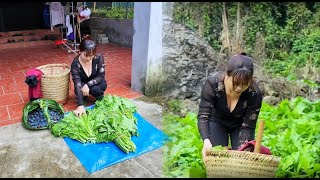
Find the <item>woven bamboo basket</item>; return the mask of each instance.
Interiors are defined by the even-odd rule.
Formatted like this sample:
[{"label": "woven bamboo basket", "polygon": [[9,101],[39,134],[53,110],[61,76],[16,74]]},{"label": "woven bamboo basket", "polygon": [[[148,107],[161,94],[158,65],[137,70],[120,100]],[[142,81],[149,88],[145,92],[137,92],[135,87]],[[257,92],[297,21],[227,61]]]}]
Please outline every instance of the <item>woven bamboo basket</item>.
[{"label": "woven bamboo basket", "polygon": [[208,178],[275,178],[276,173],[280,160],[280,158],[276,156],[264,154],[260,154],[261,143],[264,121],[261,121],[259,127],[255,145],[254,152],[245,151],[227,150],[210,150],[206,151],[205,164]]},{"label": "woven bamboo basket", "polygon": [[40,70],[44,73],[41,79],[41,90],[44,98],[51,99],[63,104],[67,102],[69,97],[70,79],[70,66],[66,64],[48,64],[46,65],[40,66],[36,68]]},{"label": "woven bamboo basket", "polygon": [[207,151],[207,156],[205,162],[207,172],[207,176],[212,178],[216,177],[225,178],[275,178],[276,171],[278,167],[279,162],[279,158],[275,156],[256,153],[244,151],[228,150],[218,150],[214,151]]}]

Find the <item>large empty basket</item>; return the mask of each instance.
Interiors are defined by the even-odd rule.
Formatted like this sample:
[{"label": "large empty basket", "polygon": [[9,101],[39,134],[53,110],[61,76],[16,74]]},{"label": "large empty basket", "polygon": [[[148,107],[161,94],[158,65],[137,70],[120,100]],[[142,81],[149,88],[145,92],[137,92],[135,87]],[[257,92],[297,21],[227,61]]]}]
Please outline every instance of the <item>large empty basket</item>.
[{"label": "large empty basket", "polygon": [[68,100],[69,94],[70,70],[70,66],[66,64],[49,64],[41,66],[35,68],[40,70],[44,73],[41,79],[41,89],[43,96],[43,98],[51,99],[56,101],[60,103],[66,103]]}]

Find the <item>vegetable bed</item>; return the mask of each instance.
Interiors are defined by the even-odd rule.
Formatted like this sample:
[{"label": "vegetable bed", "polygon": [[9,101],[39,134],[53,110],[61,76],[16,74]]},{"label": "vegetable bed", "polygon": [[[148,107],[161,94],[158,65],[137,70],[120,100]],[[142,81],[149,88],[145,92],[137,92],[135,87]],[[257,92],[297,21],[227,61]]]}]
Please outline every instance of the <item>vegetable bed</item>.
[{"label": "vegetable bed", "polygon": [[[297,97],[291,100],[284,100],[277,106],[271,106],[263,102],[259,118],[265,120],[265,125],[262,142],[262,145],[267,147],[271,150],[272,154],[281,158],[276,177],[285,178],[320,178],[320,100],[312,102],[301,97]],[[201,156],[201,151],[203,144],[197,126],[197,115],[192,113],[188,113],[185,118],[169,114],[164,116],[164,131],[170,136],[171,140],[164,148],[164,158],[163,163],[164,173],[166,177],[206,177],[206,171]]]}]

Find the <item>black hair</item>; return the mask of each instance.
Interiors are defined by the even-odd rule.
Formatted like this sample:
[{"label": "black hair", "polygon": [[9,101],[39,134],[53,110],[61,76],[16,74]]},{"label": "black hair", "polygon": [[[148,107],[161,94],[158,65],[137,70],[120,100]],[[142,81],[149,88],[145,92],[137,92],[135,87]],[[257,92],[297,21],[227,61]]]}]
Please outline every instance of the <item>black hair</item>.
[{"label": "black hair", "polygon": [[232,77],[233,84],[233,88],[234,88],[239,85],[248,85],[251,83],[253,76],[254,69],[253,62],[252,58],[248,56],[247,55],[245,52],[241,52],[243,53],[237,54],[235,55],[230,58],[229,58],[226,69],[226,73],[227,75]]},{"label": "black hair", "polygon": [[96,55],[96,43],[90,38],[92,37],[88,35],[84,37],[81,42],[79,46],[79,48],[80,52],[84,52],[84,51],[86,52],[86,56],[95,55]]}]

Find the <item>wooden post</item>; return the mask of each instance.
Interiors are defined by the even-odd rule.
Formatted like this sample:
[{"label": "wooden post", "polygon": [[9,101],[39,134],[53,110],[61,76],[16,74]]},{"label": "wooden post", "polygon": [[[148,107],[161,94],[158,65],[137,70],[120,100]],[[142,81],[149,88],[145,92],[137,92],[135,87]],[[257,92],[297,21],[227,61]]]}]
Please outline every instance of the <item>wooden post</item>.
[{"label": "wooden post", "polygon": [[264,120],[260,120],[258,128],[258,133],[256,139],[254,151],[254,153],[260,153],[260,151],[262,139],[264,127]]},{"label": "wooden post", "polygon": [[130,2],[126,2],[126,19],[128,19],[128,3]]},{"label": "wooden post", "polygon": [[95,14],[96,10],[95,12],[96,6],[96,2],[93,2],[93,11]]}]

